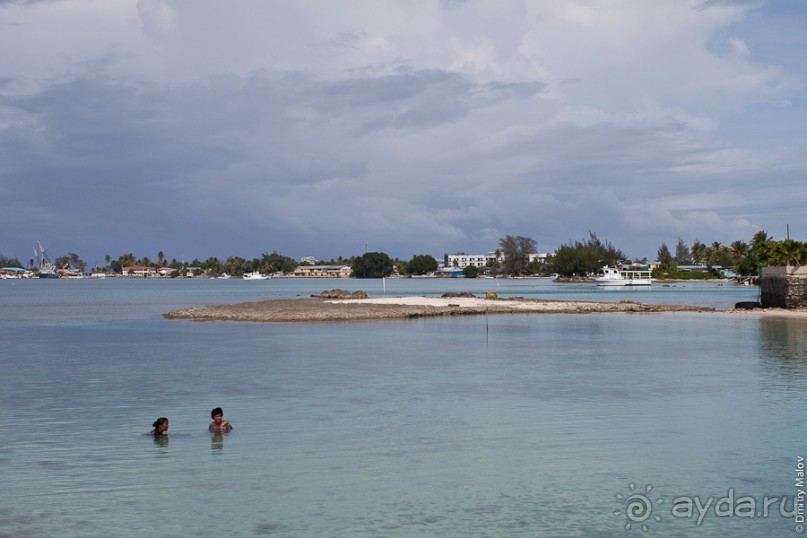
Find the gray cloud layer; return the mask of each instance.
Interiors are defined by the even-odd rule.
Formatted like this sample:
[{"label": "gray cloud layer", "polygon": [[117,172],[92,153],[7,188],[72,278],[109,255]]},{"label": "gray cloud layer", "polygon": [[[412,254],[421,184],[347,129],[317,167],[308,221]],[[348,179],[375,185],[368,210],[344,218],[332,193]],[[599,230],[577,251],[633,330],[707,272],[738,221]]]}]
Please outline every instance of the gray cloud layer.
[{"label": "gray cloud layer", "polygon": [[[750,15],[747,3],[613,2],[349,2],[338,6],[316,2],[234,2],[226,8],[215,2],[120,2],[94,13],[102,29],[82,19],[97,4],[75,0],[42,3],[0,2],[1,50],[26,49],[22,56],[0,52],[5,77],[0,82],[0,197],[3,201],[1,253],[27,258],[27,245],[39,238],[54,252],[78,251],[91,262],[126,252],[153,256],[161,249],[171,257],[254,255],[274,249],[295,257],[353,255],[368,247],[408,259],[412,254],[490,250],[504,233],[533,236],[543,251],[594,230],[635,256],[653,256],[660,241],[748,239],[760,227],[781,236],[785,223],[803,226],[804,118],[801,71],[753,61],[753,47],[731,29]],[[58,28],[66,36],[49,49],[36,39]],[[784,129],[792,134],[774,141],[753,134]],[[795,51],[781,50],[781,65],[799,66],[788,58]]]}]

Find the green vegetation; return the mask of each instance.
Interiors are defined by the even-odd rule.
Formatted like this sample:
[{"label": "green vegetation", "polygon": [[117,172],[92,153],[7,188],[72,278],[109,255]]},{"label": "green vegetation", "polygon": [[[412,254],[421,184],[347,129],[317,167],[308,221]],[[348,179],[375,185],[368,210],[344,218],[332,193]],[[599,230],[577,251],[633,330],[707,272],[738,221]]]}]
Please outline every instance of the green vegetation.
[{"label": "green vegetation", "polygon": [[14,258],[4,256],[0,253],[0,267],[23,267],[21,263],[18,258],[14,257]]},{"label": "green vegetation", "polygon": [[393,261],[386,253],[376,252],[369,252],[354,259],[352,267],[354,276],[358,278],[380,278],[389,276],[393,271]]},{"label": "green vegetation", "polygon": [[526,270],[527,274],[532,275],[546,275],[550,274],[549,268],[548,264],[543,263],[537,260],[527,263]]},{"label": "green vegetation", "polygon": [[[807,264],[807,243],[790,239],[776,241],[764,231],[758,231],[748,243],[738,240],[727,246],[715,241],[708,245],[696,239],[689,247],[679,236],[673,253],[666,243],[662,242],[656,253],[658,265],[654,271],[654,277],[680,280],[719,278],[718,268],[731,269],[740,276],[755,276],[765,266],[792,264]],[[536,260],[529,261],[536,248],[536,241],[529,237],[508,235],[500,239],[495,259],[489,259],[486,267],[469,267],[463,270],[465,278],[475,278],[484,272],[495,275],[502,274],[514,276],[556,273],[562,276],[586,276],[598,272],[603,266],[629,262],[622,251],[609,242],[600,240],[595,233],[589,232],[589,238],[562,245],[544,264]],[[226,273],[237,278],[247,272],[276,273],[292,274],[298,265],[294,259],[274,251],[249,260],[234,255],[223,260],[212,256],[203,261],[196,259],[188,263],[174,259],[169,262],[163,251],[158,251],[155,262],[148,257],[137,258],[133,253],[125,253],[115,259],[106,254],[104,267],[95,267],[93,271],[122,273],[124,267],[145,266],[156,268],[170,267],[172,277],[185,276],[190,267],[196,268],[195,275],[216,276]],[[377,278],[389,276],[394,273],[401,275],[425,275],[433,272],[441,265],[433,256],[426,254],[415,255],[408,261],[391,258],[384,252],[371,252],[347,259],[342,257],[318,263],[325,265],[348,265],[353,268],[354,276],[361,278]],[[85,272],[88,266],[75,252],[57,257],[54,264],[57,269],[69,268]],[[23,267],[19,259],[0,255],[0,266]],[[703,266],[704,270],[694,272],[680,269],[687,265]],[[30,259],[27,266],[33,268],[36,260]]]},{"label": "green vegetation", "polygon": [[754,253],[757,259],[761,264],[768,265],[804,264],[807,263],[807,243],[800,242],[790,239],[782,241],[767,241],[759,245]]},{"label": "green vegetation", "polygon": [[661,246],[657,253],[657,259],[659,263],[658,270],[665,271],[670,271],[675,265],[675,260],[669,250],[666,244],[662,242]]},{"label": "green vegetation", "polygon": [[502,263],[501,272],[508,275],[514,276],[528,274],[529,255],[534,253],[536,248],[536,241],[528,237],[507,235],[500,239],[500,251],[504,256]]},{"label": "green vegetation", "polygon": [[433,272],[438,268],[438,263],[432,255],[415,255],[405,266],[405,272],[410,275],[422,275]]},{"label": "green vegetation", "polygon": [[789,239],[780,241],[774,240],[764,231],[759,231],[752,238],[750,244],[740,240],[734,241],[729,246],[716,242],[707,245],[695,239],[690,250],[679,237],[674,258],[670,254],[664,242],[658,250],[659,265],[654,272],[654,277],[675,279],[704,279],[715,278],[719,276],[716,271],[696,272],[683,271],[678,268],[682,265],[702,265],[708,268],[719,267],[723,269],[731,268],[739,276],[751,276],[759,274],[761,267],[791,264],[807,264],[807,243]]},{"label": "green vegetation", "polygon": [[108,254],[105,258],[107,266],[97,270],[118,273],[122,272],[123,267],[144,266],[157,268],[166,267],[172,268],[171,277],[183,276],[189,267],[199,268],[202,274],[211,275],[219,275],[226,273],[232,276],[240,276],[247,272],[260,272],[265,274],[278,272],[287,273],[293,272],[298,264],[294,259],[280,254],[274,250],[271,254],[263,253],[260,258],[249,260],[237,256],[229,257],[223,262],[214,256],[202,261],[195,259],[187,263],[178,261],[174,259],[169,262],[164,258],[164,253],[159,251],[156,263],[147,257],[137,258],[131,253],[121,255],[117,260],[112,260]]},{"label": "green vegetation", "polygon": [[608,240],[604,243],[598,239],[595,233],[589,232],[589,239],[560,246],[552,258],[549,265],[553,271],[562,276],[568,277],[575,276],[584,276],[598,272],[604,265],[613,266],[626,259],[623,252],[615,247]]},{"label": "green vegetation", "polygon": [[466,266],[463,270],[463,274],[465,278],[477,278],[479,274],[480,269],[473,265],[468,265],[470,266]]},{"label": "green vegetation", "polygon": [[71,252],[64,256],[57,257],[55,261],[55,267],[58,269],[66,269],[68,268],[79,271],[83,273],[86,269],[87,265],[76,253]]}]

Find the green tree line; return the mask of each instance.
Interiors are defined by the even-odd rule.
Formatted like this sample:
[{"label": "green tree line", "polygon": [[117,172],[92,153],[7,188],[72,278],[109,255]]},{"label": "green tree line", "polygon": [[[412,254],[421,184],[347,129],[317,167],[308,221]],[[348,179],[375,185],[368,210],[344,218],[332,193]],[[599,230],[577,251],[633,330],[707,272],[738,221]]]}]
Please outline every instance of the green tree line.
[{"label": "green tree line", "polygon": [[[592,231],[587,238],[562,244],[544,263],[537,260],[529,261],[536,250],[536,241],[530,237],[507,235],[500,239],[494,258],[483,267],[468,266],[463,272],[466,277],[474,278],[481,274],[516,276],[557,274],[563,276],[585,276],[597,272],[603,267],[629,262],[624,253],[609,241],[603,241]],[[764,231],[758,231],[748,243],[738,240],[726,245],[714,241],[709,245],[696,239],[690,246],[679,237],[672,251],[663,241],[657,252],[657,275],[680,279],[692,273],[682,273],[678,268],[685,265],[731,268],[741,275],[757,275],[763,266],[807,263],[807,243],[790,239],[776,241]],[[182,276],[188,267],[197,267],[202,274],[216,276],[226,273],[232,276],[240,276],[247,272],[276,273],[292,273],[300,263],[292,258],[273,251],[251,259],[234,256],[222,260],[216,257],[186,262],[167,258],[162,250],[154,259],[147,256],[137,258],[133,253],[126,253],[114,259],[107,254],[104,267],[94,267],[93,271],[122,273],[124,267],[139,266],[174,268],[173,276]],[[319,262],[323,265],[349,265],[353,270],[354,276],[361,278],[379,278],[396,274],[404,276],[425,275],[436,271],[440,265],[432,255],[418,253],[408,260],[395,259],[382,252],[369,252],[362,255]],[[87,265],[78,254],[71,252],[66,255],[57,257],[55,263],[57,268],[69,268],[85,272]],[[0,255],[0,266],[22,267],[22,263],[17,259]],[[34,268],[35,260],[30,258],[28,266]]]},{"label": "green tree line", "polygon": [[0,267],[22,267],[22,263],[20,261],[17,257],[7,257],[1,254],[0,255]]},{"label": "green tree line", "polygon": [[657,251],[658,272],[669,277],[678,277],[682,276],[678,268],[683,265],[703,265],[709,267],[731,268],[738,274],[742,276],[758,275],[763,266],[773,266],[803,264],[807,263],[807,243],[791,239],[775,240],[766,232],[762,230],[754,234],[749,243],[739,240],[726,245],[716,242],[707,245],[696,239],[690,247],[678,237],[674,255],[664,242]]},{"label": "green tree line", "polygon": [[602,242],[594,232],[589,232],[589,239],[570,242],[563,245],[557,249],[554,255],[549,258],[547,266],[550,271],[566,277],[583,276],[598,272],[604,266],[613,266],[622,261],[626,261],[626,257],[623,252],[608,241]]}]

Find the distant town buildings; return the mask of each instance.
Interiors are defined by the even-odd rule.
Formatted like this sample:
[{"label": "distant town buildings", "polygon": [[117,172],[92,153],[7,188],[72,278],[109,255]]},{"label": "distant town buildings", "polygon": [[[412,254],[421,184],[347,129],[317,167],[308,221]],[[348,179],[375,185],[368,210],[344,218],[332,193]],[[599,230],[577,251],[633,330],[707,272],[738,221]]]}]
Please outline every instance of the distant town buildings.
[{"label": "distant town buildings", "polygon": [[[103,273],[96,271],[92,275],[98,277],[116,276],[134,278],[161,278],[178,277],[231,278],[225,273],[221,274],[212,269],[193,266],[155,267],[148,265],[132,265],[121,267],[120,273],[107,272]],[[484,268],[500,266],[505,260],[504,254],[499,251],[492,251],[484,254],[468,254],[464,253],[444,254],[442,264],[438,259],[438,267],[432,276],[462,276],[464,269],[471,266],[478,267],[485,273],[490,273]],[[341,278],[349,278],[353,276],[352,266],[346,264],[324,265],[317,265],[318,259],[313,256],[306,256],[299,259],[300,264],[290,273],[279,271],[275,273],[274,277]],[[0,268],[0,278],[10,278],[32,276],[21,268]],[[546,262],[548,253],[531,253],[528,262]],[[80,272],[66,269],[59,271],[59,276],[79,278],[83,276]],[[236,271],[234,277],[238,277],[241,273]],[[398,276],[398,267],[393,270]]]},{"label": "distant town buildings", "polygon": [[[143,278],[156,277],[170,277],[176,269],[167,266],[156,268],[149,266],[123,266],[121,272],[122,276],[127,276]],[[185,276],[190,277],[198,276],[196,275],[202,272],[200,267],[185,267],[184,269],[186,273]]]}]

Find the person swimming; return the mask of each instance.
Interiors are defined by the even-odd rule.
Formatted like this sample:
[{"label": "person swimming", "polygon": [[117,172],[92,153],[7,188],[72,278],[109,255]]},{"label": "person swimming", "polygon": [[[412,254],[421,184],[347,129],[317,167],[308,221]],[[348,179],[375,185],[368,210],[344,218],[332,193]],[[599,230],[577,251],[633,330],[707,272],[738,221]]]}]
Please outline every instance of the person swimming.
[{"label": "person swimming", "polygon": [[218,407],[211,410],[211,418],[214,420],[210,424],[208,428],[209,432],[219,433],[232,431],[233,427],[227,420],[223,419],[223,412],[222,408]]},{"label": "person swimming", "polygon": [[169,428],[169,420],[165,417],[159,417],[153,424],[153,430],[148,434],[155,436],[161,436],[166,435]]}]

